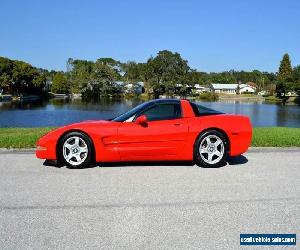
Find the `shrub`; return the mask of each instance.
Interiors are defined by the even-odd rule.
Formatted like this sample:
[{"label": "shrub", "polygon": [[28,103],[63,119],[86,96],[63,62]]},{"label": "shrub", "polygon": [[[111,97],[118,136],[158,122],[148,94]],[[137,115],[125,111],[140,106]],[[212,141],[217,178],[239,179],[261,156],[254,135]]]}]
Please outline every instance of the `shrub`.
[{"label": "shrub", "polygon": [[199,94],[198,98],[204,100],[214,101],[219,99],[219,98],[218,94],[211,92],[205,92],[207,93],[203,93]]}]

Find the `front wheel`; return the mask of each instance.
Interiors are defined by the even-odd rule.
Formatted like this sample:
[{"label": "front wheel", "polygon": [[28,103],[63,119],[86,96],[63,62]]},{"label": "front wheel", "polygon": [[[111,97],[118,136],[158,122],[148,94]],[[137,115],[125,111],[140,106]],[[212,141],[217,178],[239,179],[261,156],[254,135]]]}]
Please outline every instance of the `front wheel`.
[{"label": "front wheel", "polygon": [[83,168],[87,167],[91,164],[93,157],[93,145],[90,138],[86,135],[82,133],[78,132],[70,132],[61,138],[58,145],[57,152],[58,160],[61,165],[65,165],[71,168]]},{"label": "front wheel", "polygon": [[196,141],[194,147],[194,158],[198,166],[208,167],[213,168],[220,167],[224,165],[226,156],[228,149],[228,143],[225,136],[220,132],[216,130],[208,130],[199,136]]}]

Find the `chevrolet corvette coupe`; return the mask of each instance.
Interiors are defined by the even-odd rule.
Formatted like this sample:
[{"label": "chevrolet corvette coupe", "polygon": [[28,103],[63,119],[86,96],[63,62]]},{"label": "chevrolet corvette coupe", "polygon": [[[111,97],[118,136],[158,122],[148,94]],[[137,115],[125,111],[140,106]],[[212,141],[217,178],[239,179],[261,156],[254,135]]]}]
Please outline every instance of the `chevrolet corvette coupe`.
[{"label": "chevrolet corvette coupe", "polygon": [[194,161],[197,165],[205,167],[218,167],[224,164],[227,155],[236,156],[246,152],[251,142],[252,128],[248,117],[240,115],[226,114],[216,111],[186,100],[159,99],[144,103],[111,120],[85,121],[58,128],[41,137],[37,143],[36,156],[42,159],[57,160],[58,164],[73,168],[83,168],[95,162],[144,161]]}]

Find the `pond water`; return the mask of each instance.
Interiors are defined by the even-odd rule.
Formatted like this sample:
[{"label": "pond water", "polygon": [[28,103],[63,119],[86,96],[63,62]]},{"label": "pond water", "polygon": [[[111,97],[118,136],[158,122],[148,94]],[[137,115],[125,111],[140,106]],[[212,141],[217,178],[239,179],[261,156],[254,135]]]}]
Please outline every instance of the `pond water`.
[{"label": "pond water", "polygon": [[[108,119],[116,116],[128,110],[142,102],[143,101],[137,99],[123,100],[103,100],[97,103],[86,103],[79,100],[65,100],[53,99],[46,102],[25,103],[17,102],[0,102],[0,127],[32,127],[59,126],[85,120],[89,120]],[[238,101],[223,102],[199,102],[200,104],[226,113],[243,114],[249,116],[254,127],[273,126],[300,127],[300,105],[294,105],[271,104],[255,102],[247,103]]]}]

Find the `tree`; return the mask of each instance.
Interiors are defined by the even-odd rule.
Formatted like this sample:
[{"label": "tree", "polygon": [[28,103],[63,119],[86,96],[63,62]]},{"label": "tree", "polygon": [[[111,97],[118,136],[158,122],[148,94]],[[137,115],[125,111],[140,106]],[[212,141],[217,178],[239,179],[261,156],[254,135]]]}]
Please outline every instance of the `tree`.
[{"label": "tree", "polygon": [[296,82],[300,83],[300,65],[299,65],[293,68],[293,81]]},{"label": "tree", "polygon": [[237,80],[234,74],[236,72],[232,71],[224,71],[226,72],[218,73],[212,73],[210,74],[211,78],[211,82],[214,83],[226,83],[224,84],[236,83],[237,81]]},{"label": "tree", "polygon": [[122,64],[122,67],[125,74],[124,74],[123,78],[125,81],[132,82],[147,81],[147,64],[145,63],[137,63],[133,61],[129,61],[126,63]]},{"label": "tree", "polygon": [[4,74],[0,75],[0,92],[2,89],[4,93],[9,92],[10,87],[11,83],[11,79],[9,75],[6,73],[2,73]]},{"label": "tree", "polygon": [[90,99],[99,100],[101,97],[116,94],[117,90],[117,89],[114,84],[116,73],[113,69],[106,65],[100,62],[96,62],[93,66],[92,72],[88,81],[87,87],[86,87],[82,90],[82,94],[84,99]]},{"label": "tree", "polygon": [[293,68],[293,77],[294,85],[294,89],[299,96],[300,96],[300,65],[299,65]]},{"label": "tree", "polygon": [[196,84],[205,85],[209,84],[209,78],[207,73],[203,72],[198,72],[195,70],[190,70],[187,75],[187,81],[190,85],[194,86]]},{"label": "tree", "polygon": [[[213,82],[228,83],[243,83],[252,82],[256,83],[258,90],[263,89],[274,89],[275,84],[278,84],[277,88],[281,95],[290,90],[300,89],[300,66],[294,68],[291,75],[290,61],[287,54],[284,56],[281,62],[278,76],[274,73],[263,72],[256,70],[250,72],[229,70],[230,71],[206,73],[190,69],[186,60],[183,59],[179,53],[164,50],[159,52],[155,57],[151,57],[144,63],[139,63],[132,61],[126,63],[122,63],[112,58],[100,58],[96,61],[80,60],[69,58],[67,62],[67,72],[63,74],[67,80],[67,84],[63,85],[64,89],[60,87],[57,91],[77,93],[84,93],[90,89],[99,89],[95,92],[95,96],[112,95],[118,92],[114,86],[113,81],[120,80],[135,83],[140,81],[144,82],[146,93],[152,93],[157,97],[161,94],[166,94],[170,96],[175,94],[186,95],[194,84],[208,85]],[[58,72],[35,68],[29,64],[21,61],[11,60],[0,56],[0,87],[5,93],[20,94],[40,94],[44,89],[46,79],[50,82]]]},{"label": "tree", "polygon": [[41,94],[42,90],[45,85],[45,79],[43,75],[48,71],[42,70],[36,68],[29,64],[22,61],[13,60],[7,59],[9,58],[0,57],[0,86],[5,92],[13,94]]},{"label": "tree", "polygon": [[280,63],[278,74],[278,80],[282,82],[290,82],[292,79],[292,68],[290,59],[288,54],[286,52],[283,57]]},{"label": "tree", "polygon": [[276,89],[277,97],[281,98],[285,100],[286,98],[286,93],[291,90],[293,89],[292,79],[292,70],[291,63],[288,53],[284,54],[282,59],[280,63],[278,74],[278,81],[276,87]]},{"label": "tree", "polygon": [[93,68],[94,62],[85,60],[75,60],[71,58],[69,58],[67,62],[68,79],[70,83],[71,92],[74,93],[80,93],[82,89],[86,88]]},{"label": "tree", "polygon": [[37,74],[34,78],[32,82],[35,87],[40,88],[44,88],[46,83],[46,75],[44,74]]},{"label": "tree", "polygon": [[122,69],[121,63],[118,61],[112,58],[101,58],[97,59],[96,63],[104,64],[105,65],[109,67],[114,70],[116,74],[115,73],[115,77],[117,80],[121,79],[121,74],[123,74]]},{"label": "tree", "polygon": [[175,91],[176,84],[182,84],[190,68],[189,67],[186,60],[182,59],[181,55],[178,53],[173,53],[167,50],[160,51],[155,58],[150,58],[147,63],[148,70],[147,71],[147,77],[150,83],[153,90],[154,96],[157,97],[161,94],[174,95]]},{"label": "tree", "polygon": [[59,72],[54,75],[51,87],[51,91],[54,93],[64,94],[68,94],[70,93],[70,89],[67,78],[66,77],[63,73]]}]

